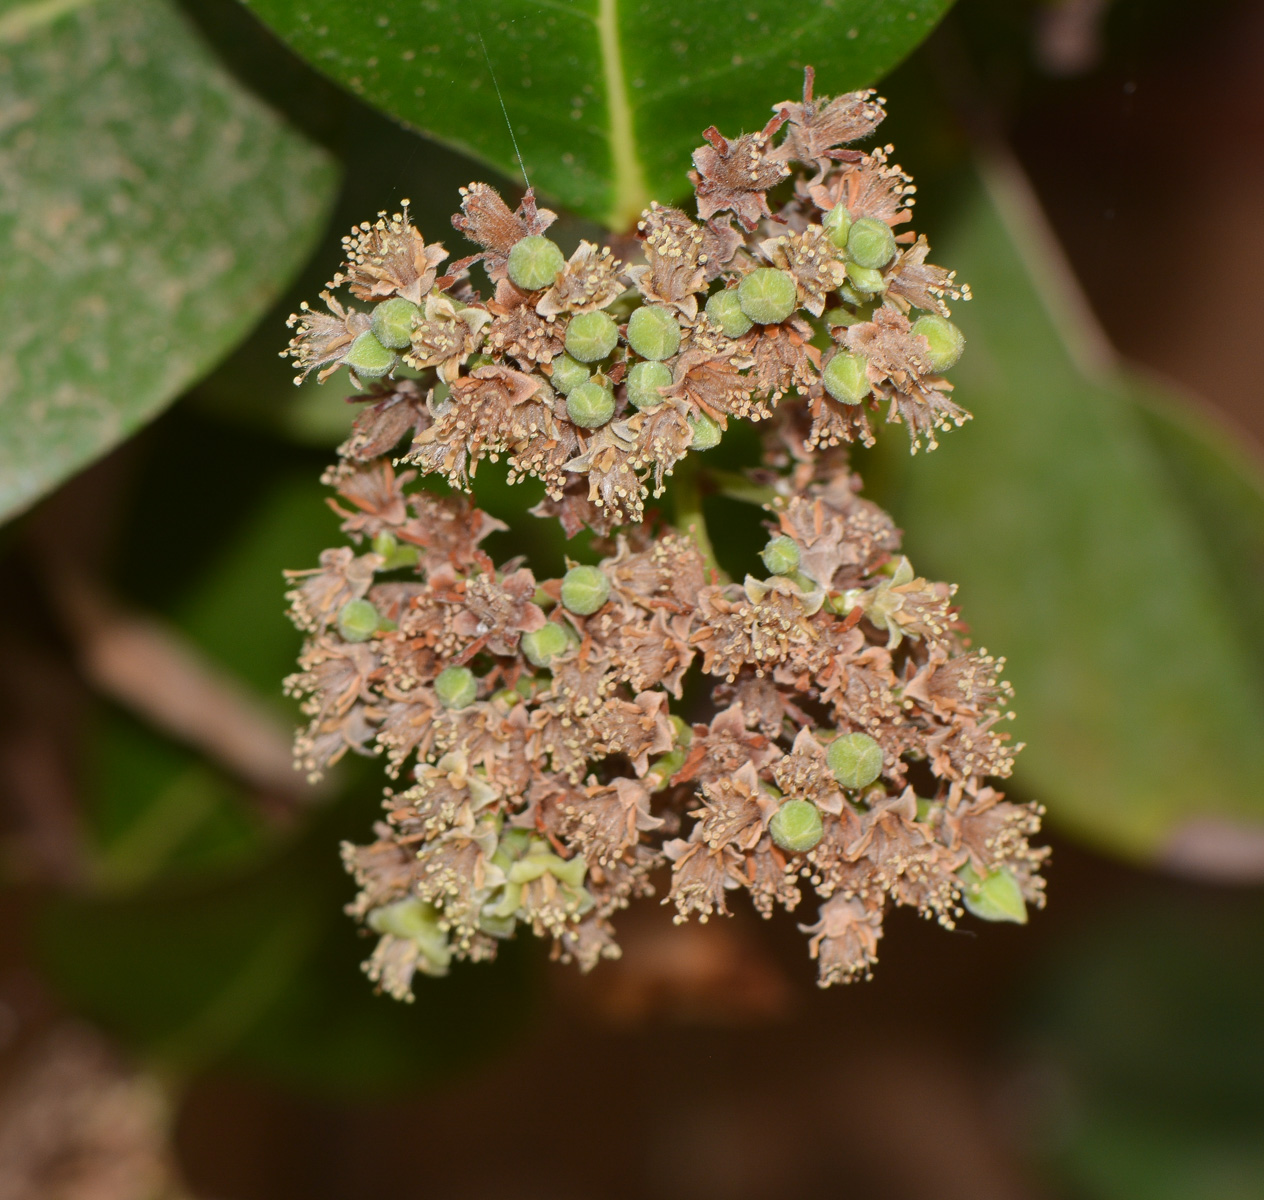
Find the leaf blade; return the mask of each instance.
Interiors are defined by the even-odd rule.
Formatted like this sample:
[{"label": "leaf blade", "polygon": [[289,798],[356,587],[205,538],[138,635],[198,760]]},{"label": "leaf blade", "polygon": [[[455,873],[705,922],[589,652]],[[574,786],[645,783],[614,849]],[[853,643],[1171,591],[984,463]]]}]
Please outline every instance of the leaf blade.
[{"label": "leaf blade", "polygon": [[312,239],[320,230],[337,180],[332,161],[236,84],[177,13],[159,0],[123,6],[46,2],[7,7],[0,24],[0,109],[10,115],[4,143],[0,228],[11,251],[0,308],[0,516],[11,515],[140,426],[213,365],[249,328],[300,264]]},{"label": "leaf blade", "polygon": [[531,183],[572,210],[618,229],[628,228],[650,197],[668,203],[688,193],[689,156],[705,126],[760,128],[775,101],[798,95],[804,64],[815,63],[822,90],[844,90],[869,85],[903,58],[939,21],[952,0],[909,0],[897,8],[882,0],[807,0],[786,12],[755,3],[739,14],[717,0],[694,0],[687,6],[664,0],[493,1],[477,6],[380,0],[373,21],[338,0],[242,0],[308,61],[365,99],[426,134],[515,175],[519,170],[515,136]]}]

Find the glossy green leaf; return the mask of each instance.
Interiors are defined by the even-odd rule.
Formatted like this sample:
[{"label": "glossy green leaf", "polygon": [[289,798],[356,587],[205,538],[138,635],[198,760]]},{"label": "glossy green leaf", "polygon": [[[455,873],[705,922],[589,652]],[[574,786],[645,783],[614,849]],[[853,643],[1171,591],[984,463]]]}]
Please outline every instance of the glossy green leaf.
[{"label": "glossy green leaf", "polygon": [[248,331],[305,257],[322,226],[337,179],[332,161],[236,82],[177,11],[162,0],[107,3],[102,0],[0,0],[0,239],[5,247],[4,287],[0,289],[0,516],[12,514],[136,429],[205,372]]},{"label": "glossy green leaf", "polygon": [[1139,858],[1165,857],[1196,869],[1217,870],[1214,847],[1201,865],[1183,840],[1191,829],[1215,830],[1232,857],[1264,818],[1264,711],[1259,582],[1264,571],[1264,492],[1257,469],[1205,415],[1198,417],[1155,385],[1113,364],[1069,302],[1059,258],[1046,252],[1044,228],[1013,172],[995,165],[970,181],[954,219],[938,238],[935,256],[971,282],[977,299],[953,311],[969,341],[954,375],[956,395],[976,419],[943,437],[940,450],[910,460],[885,438],[879,463],[890,472],[884,497],[907,532],[908,550],[921,571],[954,581],[977,643],[1009,658],[1006,674],[1017,689],[1015,735],[1029,743],[1019,758],[1017,780],[1028,794],[1047,803],[1051,821],[1101,846]]},{"label": "glossy green leaf", "polygon": [[519,176],[521,166],[539,191],[578,212],[618,229],[628,228],[651,198],[669,202],[688,192],[689,155],[712,122],[726,132],[758,129],[768,120],[772,103],[799,95],[804,64],[816,65],[822,95],[875,82],[928,34],[952,0],[807,0],[791,5],[755,0],[739,5],[712,0],[490,0],[474,4],[438,0],[379,0],[372,4],[334,0],[243,0],[301,54],[356,93],[413,127]]}]

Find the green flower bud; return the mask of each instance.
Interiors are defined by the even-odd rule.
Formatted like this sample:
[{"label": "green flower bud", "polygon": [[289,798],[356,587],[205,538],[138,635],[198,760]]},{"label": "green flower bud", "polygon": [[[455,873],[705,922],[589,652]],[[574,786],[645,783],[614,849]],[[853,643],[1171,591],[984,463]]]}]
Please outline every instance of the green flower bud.
[{"label": "green flower bud", "polygon": [[877,218],[867,217],[855,221],[850,227],[846,244],[848,253],[853,262],[862,267],[875,269],[883,267],[890,262],[896,251],[895,236],[887,223]]},{"label": "green flower bud", "polygon": [[610,583],[606,573],[596,566],[582,565],[571,568],[563,578],[560,590],[562,604],[573,613],[586,616],[595,613],[607,602],[610,592]]},{"label": "green flower bud", "polygon": [[848,327],[862,322],[863,317],[841,306],[828,309],[824,315],[824,321],[827,327]]},{"label": "green flower bud", "polygon": [[797,307],[797,288],[793,277],[787,272],[772,268],[758,268],[745,276],[737,289],[741,311],[752,321],[761,324],[778,324],[787,319]]},{"label": "green flower bud", "polygon": [[680,327],[674,315],[666,308],[659,306],[643,306],[632,313],[627,326],[628,344],[635,353],[648,360],[659,361],[672,357],[679,350],[681,338]]},{"label": "green flower bud", "polygon": [[434,690],[441,704],[445,709],[454,710],[464,709],[477,699],[477,681],[472,671],[465,667],[454,666],[446,669],[439,674],[434,683]]},{"label": "green flower bud", "polygon": [[837,249],[845,249],[848,244],[848,237],[853,223],[850,214],[841,202],[828,212],[823,221],[823,225],[826,230],[830,241]]},{"label": "green flower bud", "polygon": [[818,844],[823,836],[823,823],[819,812],[815,805],[805,800],[789,800],[780,806],[769,822],[769,832],[774,843],[783,850],[795,853],[806,852]]},{"label": "green flower bud", "polygon": [[928,362],[934,372],[941,373],[953,367],[961,357],[965,343],[964,335],[956,325],[947,319],[936,315],[926,315],[919,318],[912,326],[912,333],[925,337],[930,347]]},{"label": "green flower bud", "polygon": [[790,537],[782,535],[772,538],[761,553],[761,557],[767,570],[774,575],[784,576],[794,574],[798,569],[800,561],[799,547]]},{"label": "green flower bud", "polygon": [[382,556],[385,561],[381,569],[385,571],[395,570],[404,567],[416,565],[420,557],[419,548],[413,545],[400,545],[394,535],[384,529],[374,537],[372,543],[373,551]]},{"label": "green flower bud", "polygon": [[563,395],[568,395],[577,386],[589,379],[591,373],[588,367],[578,362],[567,354],[563,354],[553,359],[551,381],[554,388]]},{"label": "green flower bud", "polygon": [[605,358],[612,352],[618,341],[618,329],[615,323],[604,311],[591,311],[573,316],[567,327],[565,337],[565,350],[572,358],[583,363],[593,363]]},{"label": "green flower bud", "polygon": [[822,379],[826,391],[835,399],[846,404],[859,404],[872,392],[872,386],[866,374],[867,361],[863,356],[839,351],[825,366]]},{"label": "green flower bud", "polygon": [[705,307],[705,311],[713,323],[718,326],[727,337],[734,338],[742,336],[752,328],[753,322],[742,310],[738,289],[725,288],[710,297]]},{"label": "green flower bud", "polygon": [[567,414],[573,423],[584,428],[594,429],[605,425],[614,414],[615,402],[611,387],[591,378],[571,389],[566,401]]},{"label": "green flower bud", "polygon": [[880,745],[867,734],[856,732],[838,737],[827,749],[827,763],[835,778],[842,787],[855,789],[867,786],[875,781],[881,773],[883,765],[883,754]]},{"label": "green flower bud", "polygon": [[524,657],[535,666],[547,667],[552,660],[565,653],[572,644],[565,629],[556,622],[550,621],[538,630],[522,634],[520,645]]},{"label": "green flower bud", "polygon": [[396,365],[397,357],[393,351],[386,348],[374,335],[370,330],[355,337],[342,361],[360,378],[378,378],[387,374]]},{"label": "green flower bud", "polygon": [[447,974],[452,955],[446,932],[439,926],[439,914],[433,905],[415,898],[407,898],[374,910],[368,914],[367,923],[374,932],[414,942],[420,951],[416,969],[427,975],[442,976]]},{"label": "green flower bud", "polygon": [[663,362],[647,361],[633,364],[629,370],[625,382],[627,398],[637,409],[652,409],[663,403],[664,398],[658,389],[668,386],[672,383],[672,371]]},{"label": "green flower bud", "polygon": [[848,262],[846,269],[848,278],[859,293],[871,294],[879,293],[885,289],[886,283],[881,271],[864,267],[854,262]]},{"label": "green flower bud", "polygon": [[371,318],[371,332],[384,347],[399,350],[410,345],[414,320],[420,313],[419,307],[407,299],[397,296],[380,303],[374,308]]},{"label": "green flower bud", "polygon": [[981,919],[991,921],[1006,921],[1021,924],[1027,923],[1027,914],[1025,902],[1020,885],[1011,871],[1003,867],[982,877],[968,863],[957,872],[964,884],[962,900],[967,910]]},{"label": "green flower bud", "polygon": [[537,291],[552,285],[565,264],[565,257],[561,249],[549,238],[537,235],[521,238],[509,251],[507,269],[510,280],[523,291]]},{"label": "green flower bud", "polygon": [[690,448],[694,450],[704,451],[710,449],[719,444],[722,436],[722,431],[718,423],[704,413],[700,413],[687,417],[687,421],[693,431]]},{"label": "green flower bud", "polygon": [[380,614],[373,604],[363,599],[355,599],[346,603],[339,612],[337,619],[337,629],[342,638],[349,642],[362,642],[368,640],[380,626]]}]

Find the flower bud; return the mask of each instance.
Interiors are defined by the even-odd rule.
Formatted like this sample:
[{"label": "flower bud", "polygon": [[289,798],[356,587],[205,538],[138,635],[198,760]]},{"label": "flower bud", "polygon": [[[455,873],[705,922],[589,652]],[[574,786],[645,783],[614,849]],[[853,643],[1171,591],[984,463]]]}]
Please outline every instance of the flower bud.
[{"label": "flower bud", "polygon": [[380,614],[373,604],[363,599],[355,599],[346,603],[339,612],[336,623],[339,634],[346,642],[362,642],[368,640],[380,626]]},{"label": "flower bud", "polygon": [[740,337],[751,329],[753,322],[743,311],[737,289],[725,288],[710,297],[705,307],[705,311],[713,323],[718,326],[727,337],[734,338]]},{"label": "flower bud", "polygon": [[394,535],[386,530],[382,530],[373,539],[371,544],[373,552],[379,554],[384,560],[382,571],[389,571],[416,565],[420,557],[419,549],[414,545],[400,545]]},{"label": "flower bud", "polygon": [[962,899],[967,910],[981,919],[991,921],[1004,921],[1022,924],[1027,924],[1026,906],[1021,887],[1012,872],[1004,867],[981,877],[968,862],[957,873],[964,885]]},{"label": "flower bud", "polygon": [[797,289],[794,279],[788,272],[772,268],[758,268],[745,276],[737,289],[741,311],[752,321],[761,324],[778,324],[786,320],[794,311],[797,306]]},{"label": "flower bud", "polygon": [[584,428],[594,429],[605,425],[613,415],[615,404],[612,388],[591,378],[574,387],[566,398],[566,408],[568,416],[573,423]]},{"label": "flower bud", "polygon": [[674,315],[666,308],[659,306],[643,306],[632,313],[627,326],[628,344],[635,353],[648,360],[659,361],[672,357],[679,350],[681,339],[680,327]]},{"label": "flower bud", "polygon": [[849,233],[853,224],[851,216],[844,204],[840,202],[827,213],[822,223],[832,244],[839,249],[847,249]]},{"label": "flower bud", "polygon": [[586,616],[595,613],[607,602],[610,592],[609,579],[600,567],[588,565],[572,567],[563,578],[560,590],[562,604],[573,613]]},{"label": "flower bud", "polygon": [[762,562],[772,575],[785,576],[794,574],[798,569],[800,561],[799,547],[790,536],[781,535],[771,539],[761,553]]},{"label": "flower bud", "polygon": [[407,347],[411,342],[414,320],[420,313],[419,306],[404,298],[397,296],[380,303],[374,308],[371,318],[371,331],[382,346],[397,350]]},{"label": "flower bud", "polygon": [[446,669],[439,674],[434,683],[434,690],[441,704],[445,709],[458,710],[467,707],[477,699],[477,681],[472,671],[465,667],[454,666]]},{"label": "flower bud", "polygon": [[573,316],[567,327],[565,337],[565,350],[576,360],[583,363],[593,363],[605,358],[612,352],[618,341],[618,328],[612,319],[603,311],[591,311]]},{"label": "flower bud", "polygon": [[413,896],[373,910],[367,915],[367,923],[374,932],[414,942],[420,951],[420,957],[416,965],[423,974],[434,976],[446,976],[452,955],[446,932],[440,927],[438,911],[434,906]]},{"label": "flower bud", "polygon": [[953,367],[961,357],[965,343],[964,336],[958,327],[946,318],[935,315],[926,315],[919,318],[912,326],[912,333],[926,338],[930,348],[927,358],[931,369],[937,373],[941,373]]},{"label": "flower bud", "polygon": [[548,621],[541,629],[522,634],[520,645],[524,657],[535,666],[547,667],[552,660],[565,653],[572,645],[565,629],[558,622]]},{"label": "flower bud", "polygon": [[551,382],[555,390],[564,395],[568,395],[575,387],[589,379],[591,373],[588,367],[578,362],[567,354],[563,354],[553,359]]},{"label": "flower bud", "polygon": [[531,235],[521,239],[513,245],[508,256],[507,270],[510,280],[519,288],[527,292],[537,291],[552,285],[565,264],[565,256],[555,242],[545,236]]},{"label": "flower bud", "polygon": [[396,365],[397,357],[393,351],[386,348],[374,335],[371,331],[366,331],[355,337],[342,361],[354,371],[357,376],[363,378],[378,378],[387,374]]},{"label": "flower bud", "polygon": [[854,262],[848,262],[846,269],[848,278],[856,290],[861,293],[872,294],[883,291],[886,285],[885,280],[880,270],[866,268]]},{"label": "flower bud", "polygon": [[687,420],[693,432],[690,444],[690,449],[702,451],[710,449],[719,444],[722,434],[719,424],[704,413],[699,412],[695,415],[690,415]]},{"label": "flower bud", "polygon": [[862,267],[875,269],[883,267],[890,262],[896,251],[895,237],[888,223],[877,218],[866,217],[855,221],[850,228],[846,243],[848,254],[854,263]]},{"label": "flower bud", "polygon": [[792,799],[782,804],[769,820],[769,833],[774,843],[783,850],[794,853],[801,853],[810,850],[820,842],[823,832],[822,818],[816,806],[809,801]]},{"label": "flower bud", "polygon": [[867,786],[875,781],[881,773],[883,765],[883,752],[877,741],[865,733],[855,732],[836,738],[827,750],[827,763],[835,778],[842,787],[855,789]]},{"label": "flower bud", "polygon": [[634,363],[628,371],[625,383],[627,397],[630,403],[639,409],[652,409],[663,403],[664,399],[659,389],[669,386],[672,382],[672,372],[664,363],[652,361]]},{"label": "flower bud", "polygon": [[825,367],[821,378],[826,390],[834,399],[846,404],[859,404],[872,392],[872,386],[867,375],[867,360],[861,355],[844,352],[834,354]]},{"label": "flower bud", "polygon": [[823,319],[828,328],[841,327],[848,327],[861,323],[864,319],[861,315],[852,312],[845,307],[839,306],[826,311]]}]

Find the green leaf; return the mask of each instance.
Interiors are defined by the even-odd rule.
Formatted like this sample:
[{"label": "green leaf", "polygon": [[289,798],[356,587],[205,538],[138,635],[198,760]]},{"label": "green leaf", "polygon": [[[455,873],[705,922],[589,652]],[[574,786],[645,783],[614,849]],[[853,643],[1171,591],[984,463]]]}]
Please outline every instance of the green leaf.
[{"label": "green leaf", "polygon": [[886,439],[878,459],[911,556],[922,572],[953,580],[977,644],[1008,657],[1007,676],[1017,689],[1015,735],[1030,742],[1018,759],[1017,782],[1048,806],[1051,821],[1093,843],[1133,857],[1181,859],[1183,833],[1205,821],[1230,836],[1264,818],[1264,684],[1259,583],[1264,572],[1264,492],[1258,470],[1216,427],[1147,380],[1116,365],[1064,285],[1064,267],[1015,171],[992,163],[965,187],[956,217],[936,243],[936,260],[953,265],[973,286],[976,300],[953,311],[969,341],[952,381],[976,420],[944,436],[940,450],[911,460]]},{"label": "green leaf", "polygon": [[301,263],[322,226],[337,181],[333,162],[237,83],[173,7],[158,0],[122,4],[88,0],[0,0],[0,113],[4,114],[0,163],[0,239],[6,247],[4,288],[0,290],[0,516],[12,514],[139,427],[205,372],[247,332]]},{"label": "green leaf", "polygon": [[534,186],[569,208],[618,229],[628,228],[651,198],[670,202],[688,193],[687,169],[703,128],[714,123],[727,133],[762,128],[775,102],[798,97],[804,64],[816,65],[821,95],[864,86],[878,79],[926,37],[952,0],[804,0],[791,6],[756,0],[738,6],[718,0],[486,0],[471,4],[425,0],[382,0],[370,6],[338,0],[242,0],[295,49],[351,90],[420,131],[466,151],[517,177],[521,164]]}]

